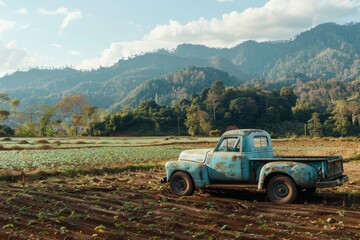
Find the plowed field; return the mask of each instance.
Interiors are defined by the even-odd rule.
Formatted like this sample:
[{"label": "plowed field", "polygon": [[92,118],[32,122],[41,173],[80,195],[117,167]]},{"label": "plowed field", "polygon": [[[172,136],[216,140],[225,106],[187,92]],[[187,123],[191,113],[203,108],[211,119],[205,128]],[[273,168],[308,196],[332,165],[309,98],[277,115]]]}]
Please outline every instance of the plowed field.
[{"label": "plowed field", "polygon": [[[73,177],[54,176],[44,179],[23,182],[0,182],[0,239],[7,239],[360,239],[360,161],[345,162],[345,172],[350,178],[350,182],[342,187],[320,190],[310,197],[302,196],[296,204],[276,205],[268,202],[265,192],[248,189],[209,191],[197,191],[194,196],[178,198],[171,193],[167,184],[160,184],[160,180],[164,175],[164,171],[161,167],[146,171],[131,171],[99,175],[85,175]],[[297,141],[276,141],[274,144],[277,154],[284,155],[288,153],[294,155],[327,155],[329,154],[353,156],[359,153],[359,142],[344,143],[342,149],[339,142],[315,140],[318,145],[301,140]],[[316,151],[311,154],[306,151]]]}]

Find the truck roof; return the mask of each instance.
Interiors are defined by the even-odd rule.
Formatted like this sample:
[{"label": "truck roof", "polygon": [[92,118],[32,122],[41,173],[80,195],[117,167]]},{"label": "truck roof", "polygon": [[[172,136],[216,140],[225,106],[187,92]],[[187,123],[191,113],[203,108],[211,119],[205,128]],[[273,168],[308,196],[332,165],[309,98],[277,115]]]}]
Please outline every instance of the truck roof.
[{"label": "truck roof", "polygon": [[249,135],[251,133],[266,133],[266,131],[259,129],[236,129],[238,130],[234,130],[226,131],[223,135],[223,136],[234,135],[240,136]]}]

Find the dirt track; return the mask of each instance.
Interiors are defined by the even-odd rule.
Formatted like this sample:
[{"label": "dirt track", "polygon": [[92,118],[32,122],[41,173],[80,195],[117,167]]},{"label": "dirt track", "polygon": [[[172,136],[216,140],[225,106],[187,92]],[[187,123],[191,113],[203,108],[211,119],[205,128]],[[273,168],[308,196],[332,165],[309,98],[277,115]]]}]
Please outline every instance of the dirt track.
[{"label": "dirt track", "polygon": [[341,188],[318,192],[310,198],[301,198],[297,204],[277,205],[267,202],[265,193],[252,190],[239,190],[211,192],[197,192],[194,196],[179,198],[171,194],[167,185],[160,185],[159,181],[165,172],[159,169],[145,172],[126,172],[114,175],[98,176],[85,176],[74,178],[55,178],[29,183],[23,186],[19,184],[3,184],[0,188],[0,235],[1,239],[237,239],[360,239],[360,163],[352,162],[344,165],[353,182]]}]

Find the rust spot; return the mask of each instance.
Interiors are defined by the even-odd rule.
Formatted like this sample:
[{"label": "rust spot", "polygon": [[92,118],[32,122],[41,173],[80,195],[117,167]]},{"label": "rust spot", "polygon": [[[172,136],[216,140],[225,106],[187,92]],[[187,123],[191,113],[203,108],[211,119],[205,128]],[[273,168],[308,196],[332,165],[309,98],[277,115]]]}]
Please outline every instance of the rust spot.
[{"label": "rust spot", "polygon": [[221,172],[226,170],[226,167],[225,167],[223,162],[219,162],[221,163],[217,163],[215,167],[215,170],[217,170]]},{"label": "rust spot", "polygon": [[235,168],[235,164],[231,164],[227,167],[229,168],[232,169],[230,168]]}]

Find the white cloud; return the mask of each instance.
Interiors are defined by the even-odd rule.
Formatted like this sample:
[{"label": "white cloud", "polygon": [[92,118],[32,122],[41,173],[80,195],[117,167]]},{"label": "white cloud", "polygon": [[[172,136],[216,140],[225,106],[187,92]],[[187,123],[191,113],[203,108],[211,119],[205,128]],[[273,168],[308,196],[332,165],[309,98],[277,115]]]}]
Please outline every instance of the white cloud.
[{"label": "white cloud", "polygon": [[6,4],[1,0],[0,1],[0,6],[5,6]]},{"label": "white cloud", "polygon": [[100,66],[110,66],[116,62],[121,58],[126,58],[143,52],[152,51],[156,49],[163,48],[171,49],[182,43],[202,44],[212,47],[232,47],[246,40],[255,40],[260,41],[286,39],[292,38],[298,33],[321,23],[333,21],[341,21],[350,16],[358,15],[360,11],[360,0],[270,0],[264,6],[257,8],[249,8],[242,12],[233,12],[223,15],[221,19],[214,18],[209,20],[202,18],[183,24],[175,20],[170,20],[168,24],[157,26],[139,41],[111,43],[111,46],[103,51],[100,58],[85,60],[76,67],[82,69],[96,68]]},{"label": "white cloud", "polygon": [[15,22],[11,21],[3,20],[5,19],[0,19],[0,33],[13,28],[15,27]]},{"label": "white cloud", "polygon": [[83,54],[77,51],[72,50],[68,52],[70,55],[76,56],[80,56]]},{"label": "white cloud", "polygon": [[4,76],[2,75],[13,72],[18,70],[19,69],[27,68],[31,66],[37,61],[37,57],[33,54],[29,53],[28,51],[24,49],[20,49],[16,47],[16,42],[15,40],[5,44],[0,41],[0,76]]},{"label": "white cloud", "polygon": [[39,8],[38,11],[41,15],[65,15],[69,13],[69,10],[67,8],[61,7],[63,8],[59,8],[54,11],[49,11],[43,8]]},{"label": "white cloud", "polygon": [[50,44],[54,47],[57,48],[62,48],[63,46],[62,45],[57,43]]},{"label": "white cloud", "polygon": [[39,14],[44,15],[52,16],[53,15],[65,15],[65,17],[62,22],[62,23],[59,28],[59,33],[62,34],[64,33],[65,29],[69,26],[70,22],[81,18],[82,16],[82,12],[78,10],[74,11],[69,11],[69,9],[62,7],[63,8],[59,8],[54,11],[49,11],[43,8],[39,8],[38,11]]},{"label": "white cloud", "polygon": [[28,10],[25,8],[21,8],[17,10],[16,13],[23,15],[24,15],[28,14]]},{"label": "white cloud", "polygon": [[59,31],[61,34],[64,33],[65,30],[68,26],[70,22],[76,20],[76,19],[80,19],[82,16],[82,15],[81,11],[77,11],[73,12],[69,12],[66,16],[61,25]]}]

